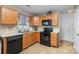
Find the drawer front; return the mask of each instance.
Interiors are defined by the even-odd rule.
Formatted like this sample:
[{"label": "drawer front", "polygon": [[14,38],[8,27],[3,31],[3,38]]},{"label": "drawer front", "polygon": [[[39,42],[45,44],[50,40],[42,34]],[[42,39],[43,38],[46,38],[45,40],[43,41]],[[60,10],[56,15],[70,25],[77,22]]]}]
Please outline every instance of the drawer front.
[{"label": "drawer front", "polygon": [[55,41],[51,41],[51,45],[52,43],[56,44],[59,42]]},{"label": "drawer front", "polygon": [[58,41],[51,41],[51,46],[59,47],[58,46]]},{"label": "drawer front", "polygon": [[51,38],[57,38],[59,36],[57,35],[51,35]]},{"label": "drawer front", "polygon": [[57,37],[55,38],[56,37],[51,37],[51,41],[58,41],[58,38]]},{"label": "drawer front", "polygon": [[52,43],[51,46],[56,46],[57,47],[59,45]]}]

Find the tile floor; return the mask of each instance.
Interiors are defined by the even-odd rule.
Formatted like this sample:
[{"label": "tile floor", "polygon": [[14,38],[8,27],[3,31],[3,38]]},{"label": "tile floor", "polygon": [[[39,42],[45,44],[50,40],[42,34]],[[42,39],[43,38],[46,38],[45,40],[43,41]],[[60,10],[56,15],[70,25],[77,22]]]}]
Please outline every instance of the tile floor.
[{"label": "tile floor", "polygon": [[76,53],[74,47],[73,49],[73,44],[68,42],[65,42],[61,43],[62,44],[58,47],[60,48],[49,47],[42,45],[38,43],[37,43],[33,45],[28,48],[24,49],[21,53],[22,54],[75,54]]}]

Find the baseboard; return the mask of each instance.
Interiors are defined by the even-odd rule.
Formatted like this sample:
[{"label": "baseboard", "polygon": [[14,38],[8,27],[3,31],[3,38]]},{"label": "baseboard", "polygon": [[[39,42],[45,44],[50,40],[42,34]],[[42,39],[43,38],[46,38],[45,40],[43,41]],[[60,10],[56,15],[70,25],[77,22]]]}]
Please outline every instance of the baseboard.
[{"label": "baseboard", "polygon": [[71,43],[74,44],[74,42],[72,42],[64,40],[60,40],[60,43],[65,42]]}]

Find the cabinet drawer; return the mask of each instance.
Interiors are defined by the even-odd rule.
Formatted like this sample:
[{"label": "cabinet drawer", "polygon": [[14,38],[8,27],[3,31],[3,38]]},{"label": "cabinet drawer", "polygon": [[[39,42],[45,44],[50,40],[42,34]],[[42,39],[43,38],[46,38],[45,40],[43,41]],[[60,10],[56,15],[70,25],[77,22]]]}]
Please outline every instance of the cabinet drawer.
[{"label": "cabinet drawer", "polygon": [[51,40],[57,40],[58,38],[58,36],[54,37],[53,35],[51,38]]},{"label": "cabinet drawer", "polygon": [[51,41],[51,46],[53,46],[58,47],[59,43],[54,41]]},{"label": "cabinet drawer", "polygon": [[55,37],[55,39],[58,35],[57,34],[53,34],[52,32],[51,37]]},{"label": "cabinet drawer", "polygon": [[55,41],[51,41],[51,43],[53,43],[57,44],[59,42]]},{"label": "cabinet drawer", "polygon": [[53,43],[50,45],[55,46],[57,47],[58,45]]}]

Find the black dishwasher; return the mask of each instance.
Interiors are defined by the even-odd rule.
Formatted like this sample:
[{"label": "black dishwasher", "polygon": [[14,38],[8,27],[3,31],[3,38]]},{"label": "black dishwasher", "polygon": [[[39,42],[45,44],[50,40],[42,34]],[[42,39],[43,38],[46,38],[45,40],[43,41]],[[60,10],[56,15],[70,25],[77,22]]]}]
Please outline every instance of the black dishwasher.
[{"label": "black dishwasher", "polygon": [[0,54],[4,53],[3,52],[2,40],[2,37],[0,35]]},{"label": "black dishwasher", "polygon": [[22,50],[22,35],[17,35],[15,36],[7,37],[7,54],[17,54],[21,52]]}]

